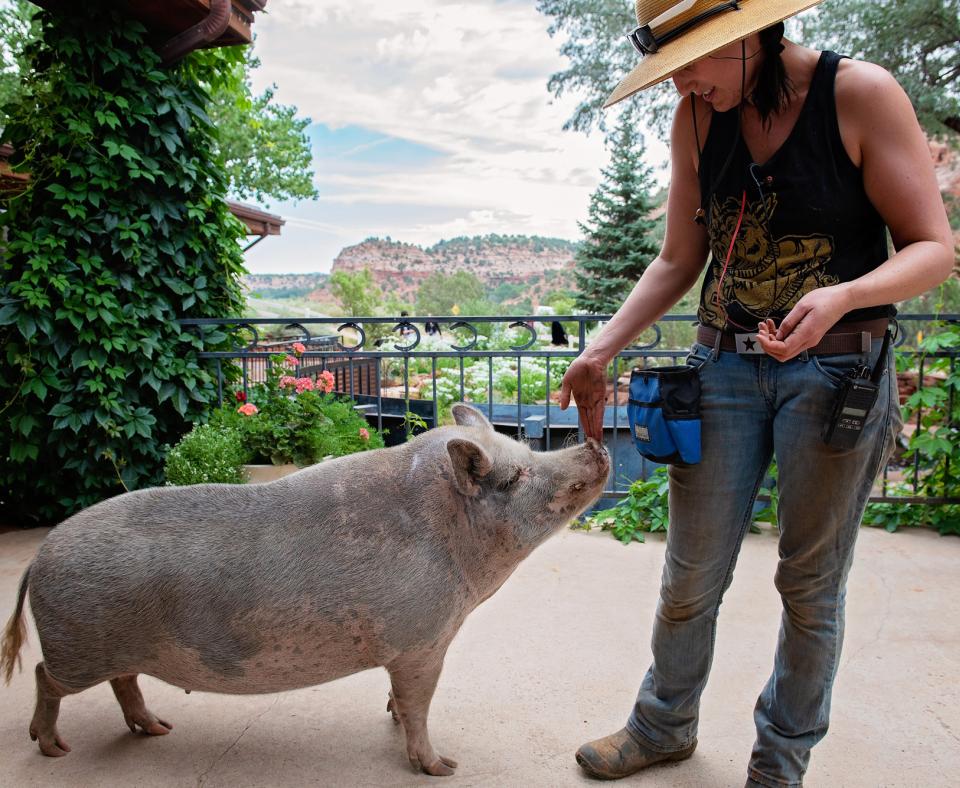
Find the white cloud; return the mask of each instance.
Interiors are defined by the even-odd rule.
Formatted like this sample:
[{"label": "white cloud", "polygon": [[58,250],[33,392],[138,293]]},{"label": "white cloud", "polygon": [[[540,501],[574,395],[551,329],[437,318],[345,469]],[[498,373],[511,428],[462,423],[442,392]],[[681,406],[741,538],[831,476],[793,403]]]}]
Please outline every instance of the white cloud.
[{"label": "white cloud", "polygon": [[[271,0],[268,14],[259,14],[254,28],[262,67],[253,77],[256,90],[276,82],[278,101],[297,105],[300,113],[332,128],[356,126],[433,148],[442,155],[412,172],[402,161],[352,169],[328,165],[316,174],[324,195],[320,202],[300,205],[296,215],[333,226],[328,214],[336,207],[339,232],[313,247],[314,259],[304,259],[298,243],[297,270],[327,270],[345,236],[355,243],[372,234],[427,244],[455,234],[528,233],[575,238],[607,156],[600,134],[586,135],[561,131],[575,104],[574,99],[552,100],[545,87],[549,75],[565,67],[556,42],[547,35],[548,20],[529,2],[405,0],[389,3],[372,0]],[[268,239],[251,251],[250,268],[291,270],[292,261],[286,258],[285,236]],[[662,146],[651,146],[651,159],[658,163],[666,157]],[[622,75],[610,74],[611,88]],[[423,206],[423,217],[416,217],[416,206]]]}]

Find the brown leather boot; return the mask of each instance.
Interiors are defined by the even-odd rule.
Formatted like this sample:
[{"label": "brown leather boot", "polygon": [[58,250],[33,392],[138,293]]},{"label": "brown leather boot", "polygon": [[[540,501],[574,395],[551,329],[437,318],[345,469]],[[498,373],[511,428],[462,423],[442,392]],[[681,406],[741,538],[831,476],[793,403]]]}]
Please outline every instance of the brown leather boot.
[{"label": "brown leather boot", "polygon": [[618,779],[632,774],[656,763],[678,761],[689,758],[696,748],[696,740],[685,749],[666,753],[654,751],[639,743],[624,727],[616,733],[582,745],[576,753],[576,761],[589,776],[599,779]]}]

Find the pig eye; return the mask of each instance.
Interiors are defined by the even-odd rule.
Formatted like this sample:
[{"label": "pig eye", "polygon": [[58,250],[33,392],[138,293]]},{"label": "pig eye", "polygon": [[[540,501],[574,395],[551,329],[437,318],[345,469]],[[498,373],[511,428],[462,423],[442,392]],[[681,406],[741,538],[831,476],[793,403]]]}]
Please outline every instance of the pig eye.
[{"label": "pig eye", "polygon": [[572,485],[571,487],[571,491],[578,492],[585,488],[585,483],[579,482]]},{"label": "pig eye", "polygon": [[498,489],[502,491],[507,489],[518,481],[523,474],[523,469],[518,467],[517,467],[509,478],[503,481],[498,485]]}]

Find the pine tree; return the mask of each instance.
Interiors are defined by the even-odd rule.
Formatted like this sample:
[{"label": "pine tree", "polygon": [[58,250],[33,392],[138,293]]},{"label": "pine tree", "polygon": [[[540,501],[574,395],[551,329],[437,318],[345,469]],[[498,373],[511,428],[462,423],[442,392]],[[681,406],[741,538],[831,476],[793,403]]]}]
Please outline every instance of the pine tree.
[{"label": "pine tree", "polygon": [[579,225],[586,238],[575,256],[575,273],[579,291],[576,297],[577,307],[595,314],[605,314],[616,312],[646,267],[659,252],[659,245],[652,232],[656,223],[651,216],[655,204],[652,194],[654,186],[651,168],[643,164],[644,147],[642,138],[627,114],[610,136],[611,158],[609,166],[602,171],[603,179],[590,201],[588,223]]}]

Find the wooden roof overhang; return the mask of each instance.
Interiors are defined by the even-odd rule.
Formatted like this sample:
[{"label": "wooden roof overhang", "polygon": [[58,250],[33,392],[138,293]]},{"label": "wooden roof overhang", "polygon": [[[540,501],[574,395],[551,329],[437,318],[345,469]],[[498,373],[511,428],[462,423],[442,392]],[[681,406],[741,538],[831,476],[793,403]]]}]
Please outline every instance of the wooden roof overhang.
[{"label": "wooden roof overhang", "polygon": [[[172,64],[194,49],[248,44],[252,42],[252,28],[255,12],[264,10],[267,0],[113,0],[114,4],[122,8],[146,27],[152,44],[162,56],[165,64]],[[75,0],[32,0],[37,6],[53,10],[75,2]]]},{"label": "wooden roof overhang", "polygon": [[259,236],[256,240],[246,246],[244,252],[264,238],[269,235],[280,235],[285,221],[281,216],[269,213],[249,205],[227,199],[227,205],[232,214],[246,225],[248,236]]}]

